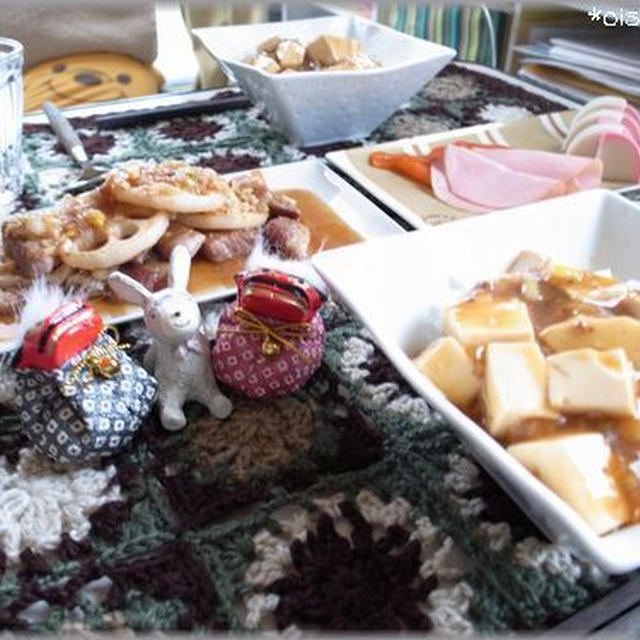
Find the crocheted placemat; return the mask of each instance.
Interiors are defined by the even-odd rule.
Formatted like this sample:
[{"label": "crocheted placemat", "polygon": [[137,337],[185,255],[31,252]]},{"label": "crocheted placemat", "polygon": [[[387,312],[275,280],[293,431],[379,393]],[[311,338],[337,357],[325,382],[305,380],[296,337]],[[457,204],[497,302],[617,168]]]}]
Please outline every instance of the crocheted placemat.
[{"label": "crocheted placemat", "polygon": [[[61,468],[34,454],[11,413],[0,413],[0,630],[122,629],[153,630],[291,628],[374,630],[415,629],[457,633],[547,628],[613,589],[616,582],[562,548],[548,543],[489,476],[479,468],[447,425],[405,386],[364,330],[334,303],[326,304],[323,314],[328,330],[324,365],[302,392],[291,397],[262,403],[234,397],[235,411],[225,424],[207,418],[193,405],[188,428],[176,435],[161,430],[154,416],[124,452],[89,468]],[[271,130],[257,108],[180,120],[100,133],[89,118],[75,123],[95,160],[111,163],[135,157],[181,158],[226,171],[300,159],[306,155]],[[380,140],[564,108],[511,84],[452,65],[372,136]],[[27,126],[25,140],[28,166],[24,205],[49,204],[77,174],[46,126]],[[139,323],[123,334],[139,358],[146,345]]]},{"label": "crocheted placemat", "polygon": [[[262,110],[256,107],[217,114],[178,118],[147,125],[108,130],[98,130],[92,117],[72,119],[92,161],[110,166],[116,163],[137,158],[182,159],[223,172],[229,172],[300,160],[310,155],[321,155],[330,150],[359,144],[353,141],[302,150],[289,145],[285,138],[270,127]],[[370,141],[381,141],[446,130],[493,121],[500,121],[566,109],[564,105],[552,102],[538,94],[492,76],[452,64],[447,67],[406,105],[391,117],[370,137]],[[22,200],[25,207],[45,206],[56,200],[64,189],[77,181],[80,174],[47,125],[25,125],[24,148],[26,159],[25,189]]]},{"label": "crocheted placemat", "polygon": [[[74,628],[147,630],[305,628],[340,630],[432,629],[452,633],[547,628],[614,588],[614,581],[558,545],[549,544],[518,509],[472,459],[444,421],[406,387],[366,333],[338,306],[330,302],[322,312],[328,330],[324,365],[300,394],[263,403],[234,396],[235,411],[225,423],[204,416],[194,404],[187,429],[177,434],[163,431],[154,416],[127,450],[91,468],[63,469],[35,455],[11,415],[2,416],[0,431],[0,628],[59,631]],[[136,324],[123,334],[139,357],[146,346],[143,330]]]}]

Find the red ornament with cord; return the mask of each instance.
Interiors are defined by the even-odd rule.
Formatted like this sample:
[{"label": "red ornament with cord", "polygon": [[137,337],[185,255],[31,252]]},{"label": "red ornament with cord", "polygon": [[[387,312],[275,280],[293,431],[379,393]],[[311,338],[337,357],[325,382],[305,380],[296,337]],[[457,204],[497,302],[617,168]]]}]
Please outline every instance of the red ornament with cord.
[{"label": "red ornament with cord", "polygon": [[324,347],[324,326],[319,310],[325,300],[324,294],[304,278],[274,268],[243,272],[236,276],[237,300],[225,309],[219,321],[216,340],[212,352],[213,364],[216,376],[221,381],[251,397],[259,398],[286,395],[302,387],[320,366]]}]

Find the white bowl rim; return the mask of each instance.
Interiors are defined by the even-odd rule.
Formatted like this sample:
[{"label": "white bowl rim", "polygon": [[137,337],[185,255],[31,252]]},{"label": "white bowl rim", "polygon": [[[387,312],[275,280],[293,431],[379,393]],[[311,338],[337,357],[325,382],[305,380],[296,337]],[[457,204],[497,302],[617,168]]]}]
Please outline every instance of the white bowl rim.
[{"label": "white bowl rim", "polygon": [[422,65],[441,56],[451,56],[450,61],[458,54],[457,50],[441,44],[398,31],[386,25],[353,14],[326,16],[288,21],[287,24],[311,24],[315,21],[342,18],[351,22],[357,22],[369,25],[382,32],[389,32],[397,39],[422,43],[434,49],[431,57],[405,61],[368,69],[352,70],[316,71],[312,70],[298,71],[294,73],[278,74],[271,73],[240,60],[230,57],[218,52],[215,47],[204,42],[198,31],[217,31],[258,28],[268,25],[277,25],[277,22],[266,22],[238,25],[226,25],[214,27],[205,27],[201,29],[194,29],[195,34],[209,51],[221,62],[226,65],[236,65],[248,72],[257,74],[270,79],[275,82],[284,83],[296,78],[306,78],[311,77],[319,73],[328,74],[332,77],[347,77],[367,75],[375,76],[382,75],[387,72],[408,68],[414,65]]}]

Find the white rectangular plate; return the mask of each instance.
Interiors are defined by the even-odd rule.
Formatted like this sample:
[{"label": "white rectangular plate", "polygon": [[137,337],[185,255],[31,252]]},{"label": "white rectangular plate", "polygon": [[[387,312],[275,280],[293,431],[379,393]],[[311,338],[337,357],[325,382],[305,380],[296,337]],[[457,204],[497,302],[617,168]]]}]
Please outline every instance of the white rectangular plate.
[{"label": "white rectangular plate", "polygon": [[[269,188],[275,190],[300,189],[311,191],[332,209],[341,219],[366,240],[372,238],[399,233],[403,233],[403,229],[357,190],[351,186],[319,160],[310,159],[299,162],[269,167],[261,169]],[[141,311],[138,307],[128,307],[126,311],[112,315],[103,312],[104,319],[111,324],[117,324],[143,317]],[[196,296],[199,302],[219,300],[235,293],[235,287],[221,287],[216,285],[209,290]],[[0,353],[11,350],[16,346],[12,341],[0,342]],[[230,178],[246,172],[239,172],[224,176]]]},{"label": "white rectangular plate", "polygon": [[590,269],[611,268],[614,274],[624,279],[640,277],[640,257],[636,242],[640,235],[640,207],[611,192],[598,189],[498,213],[493,213],[394,237],[326,252],[313,258],[314,264],[330,285],[370,330],[387,356],[413,388],[444,415],[483,465],[543,531],[560,542],[569,543],[608,572],[621,573],[640,567],[640,523],[601,537],[597,536],[578,514],[506,452],[487,432],[449,402],[415,367],[410,360],[439,334],[442,310],[479,281],[500,275],[521,250],[527,249],[547,254],[564,263]]},{"label": "white rectangular plate", "polygon": [[[368,158],[373,151],[384,151],[393,153],[426,154],[433,149],[460,140],[484,144],[495,144],[522,149],[561,153],[563,141],[574,115],[575,111],[562,111],[505,122],[495,122],[397,140],[380,144],[335,151],[327,154],[326,159],[378,200],[415,228],[422,228],[476,215],[456,208],[442,202],[434,195],[431,189],[393,172],[371,166]],[[625,183],[605,182],[602,187],[617,189],[624,187]]]}]

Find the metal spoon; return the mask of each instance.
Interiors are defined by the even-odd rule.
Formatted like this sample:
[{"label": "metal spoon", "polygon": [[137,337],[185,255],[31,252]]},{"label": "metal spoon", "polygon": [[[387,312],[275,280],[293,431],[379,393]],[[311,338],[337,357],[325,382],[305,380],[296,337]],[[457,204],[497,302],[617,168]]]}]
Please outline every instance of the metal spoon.
[{"label": "metal spoon", "polygon": [[59,141],[74,161],[81,167],[82,171],[79,184],[73,186],[66,190],[70,192],[74,190],[79,191],[90,187],[96,185],[100,182],[99,178],[108,170],[107,168],[95,166],[88,158],[86,151],[78,135],[62,112],[52,102],[44,102],[43,109],[56,136]]}]

